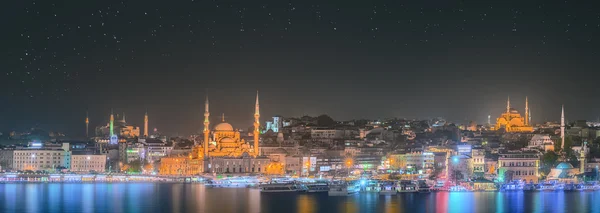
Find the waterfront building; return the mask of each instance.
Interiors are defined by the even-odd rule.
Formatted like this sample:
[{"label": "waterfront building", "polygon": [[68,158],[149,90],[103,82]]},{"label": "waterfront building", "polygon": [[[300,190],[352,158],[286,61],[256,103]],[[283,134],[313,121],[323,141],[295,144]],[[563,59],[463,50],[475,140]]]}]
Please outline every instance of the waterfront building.
[{"label": "waterfront building", "polygon": [[498,163],[498,180],[505,182],[509,182],[513,180],[518,180],[538,182],[540,161],[541,154],[536,151],[520,151],[518,152],[508,152],[499,154]]},{"label": "waterfront building", "polygon": [[151,163],[161,159],[162,158],[170,155],[173,148],[174,147],[167,144],[167,143],[161,140],[153,139],[147,139],[142,142],[144,151],[145,151],[145,160],[146,160]]},{"label": "waterfront building", "polygon": [[520,113],[515,109],[510,107],[510,100],[508,98],[506,111],[500,115],[497,119],[496,124],[494,130],[498,130],[503,128],[506,132],[533,132],[533,127],[529,123],[529,118],[527,118],[529,114],[528,103],[527,98],[526,101],[525,117],[522,117]]},{"label": "waterfront building", "polygon": [[193,158],[186,156],[173,156],[171,157],[166,157],[161,159],[161,164],[159,168],[159,174],[164,175],[184,175],[182,176],[196,175],[201,173],[204,171],[203,168],[202,159],[197,158]]},{"label": "waterfront building", "polygon": [[92,171],[97,172],[104,172],[106,169],[106,155],[91,154],[81,153],[76,153],[76,152],[71,155],[71,166],[70,171],[75,172],[88,172]]},{"label": "waterfront building", "polygon": [[472,166],[473,175],[476,177],[484,177],[485,171],[485,149],[479,148],[474,148],[473,147],[471,156],[473,161]]},{"label": "waterfront building", "polygon": [[473,162],[471,157],[467,155],[453,155],[448,158],[447,164],[447,172],[446,176],[449,180],[456,181],[465,181],[469,179],[473,175],[472,164]]},{"label": "waterfront building", "polygon": [[14,150],[13,157],[13,163],[12,167],[14,170],[18,170],[22,171],[27,170],[31,170],[35,171],[40,170],[52,171],[58,168],[64,167],[65,168],[70,168],[70,153],[61,149],[47,149],[41,148],[39,149],[18,149]]},{"label": "waterfront building", "polygon": [[533,148],[545,151],[545,152],[550,151],[554,151],[554,142],[550,137],[549,135],[545,134],[535,134],[530,141],[528,146],[529,148]]},{"label": "waterfront building", "polygon": [[12,149],[4,149],[0,150],[0,170],[11,170],[13,167],[14,154],[14,150]]},{"label": "waterfront building", "polygon": [[420,174],[429,173],[435,166],[435,155],[430,152],[409,152],[411,153],[393,154],[388,154],[387,158],[390,164],[391,169],[396,170],[401,170],[407,174]]}]

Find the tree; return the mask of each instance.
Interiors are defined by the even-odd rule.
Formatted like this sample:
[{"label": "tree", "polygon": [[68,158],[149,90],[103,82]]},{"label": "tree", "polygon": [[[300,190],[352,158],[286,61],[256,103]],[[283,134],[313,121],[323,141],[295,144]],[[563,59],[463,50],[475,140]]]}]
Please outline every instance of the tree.
[{"label": "tree", "polygon": [[319,126],[326,127],[330,127],[335,125],[337,123],[329,116],[324,114],[317,117],[317,125]]},{"label": "tree", "polygon": [[542,165],[541,172],[545,174],[548,174],[550,171],[556,164],[559,158],[559,155],[552,151],[548,151],[550,152],[546,152],[542,157]]}]

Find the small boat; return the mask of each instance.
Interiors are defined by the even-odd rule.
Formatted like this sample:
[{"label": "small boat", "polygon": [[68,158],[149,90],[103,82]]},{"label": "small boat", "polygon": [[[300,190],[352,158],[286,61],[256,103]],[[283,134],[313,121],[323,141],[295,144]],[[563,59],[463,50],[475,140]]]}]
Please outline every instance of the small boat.
[{"label": "small boat", "polygon": [[451,192],[469,192],[469,190],[463,186],[457,185],[455,186],[451,186],[449,190]]},{"label": "small boat", "polygon": [[431,187],[426,183],[427,182],[423,180],[419,180],[417,185],[418,191],[420,193],[427,193],[431,192]]},{"label": "small boat", "polygon": [[329,185],[326,183],[311,183],[305,185],[308,193],[313,193],[328,192],[329,190]]},{"label": "small boat", "polygon": [[335,184],[329,185],[328,195],[331,196],[347,196],[358,193],[360,189],[360,187],[354,184],[346,183],[339,183]]},{"label": "small boat", "polygon": [[381,183],[380,186],[379,195],[396,195],[397,193],[397,185],[393,182],[383,182],[385,183]]},{"label": "small boat", "polygon": [[411,181],[403,180],[401,182],[400,180],[399,186],[397,189],[398,193],[412,193],[420,191],[417,189],[419,188],[417,184]]},{"label": "small boat", "polygon": [[562,190],[563,187],[559,186],[560,185],[552,182],[548,182],[546,183],[540,183],[536,189],[536,190],[541,191],[551,191]]},{"label": "small boat", "polygon": [[300,184],[294,183],[270,183],[266,184],[263,184],[259,186],[260,192],[263,193],[268,193],[287,192],[299,192],[306,191],[305,187]]}]

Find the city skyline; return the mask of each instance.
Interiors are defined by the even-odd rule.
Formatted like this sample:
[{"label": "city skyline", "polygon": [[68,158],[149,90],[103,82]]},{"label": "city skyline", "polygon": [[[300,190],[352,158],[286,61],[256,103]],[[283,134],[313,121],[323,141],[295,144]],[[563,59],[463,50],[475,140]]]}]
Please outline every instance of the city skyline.
[{"label": "city skyline", "polygon": [[[152,112],[149,113],[147,108],[141,114],[140,120],[140,112],[130,113],[110,108],[105,116],[98,112],[92,113],[101,117],[95,117],[89,116],[89,110],[86,110],[82,121],[76,126],[67,131],[46,128],[39,125],[33,125],[28,127],[24,127],[20,129],[13,128],[8,131],[22,131],[29,128],[37,127],[51,131],[56,131],[70,134],[73,136],[84,136],[89,132],[90,136],[94,135],[95,128],[109,124],[111,115],[112,114],[117,122],[126,118],[127,124],[133,125],[139,127],[144,131],[152,132],[155,128],[168,135],[185,135],[202,133],[204,126],[202,123],[204,118],[200,118],[200,121],[196,127],[186,128],[177,128],[184,131],[162,131],[164,125],[153,120]],[[423,120],[428,119],[443,118],[448,120],[448,122],[467,125],[469,121],[474,121],[478,124],[485,125],[488,120],[487,116],[477,119],[463,119],[451,120],[444,116],[405,117],[395,117],[391,116],[385,117],[382,116],[374,118],[358,118],[338,119],[332,116],[337,121],[344,121],[365,119],[370,120],[401,119],[410,119]],[[240,130],[245,131],[252,127],[254,120],[251,116],[248,118],[232,118],[224,112],[220,112],[210,118],[211,128],[215,125],[221,122],[231,123],[238,127]],[[503,111],[498,112],[496,115],[492,114],[488,115],[494,118],[507,111],[509,106],[511,109],[515,109],[520,113],[526,115],[521,108],[525,109],[525,102],[523,102],[524,107],[516,106],[514,98],[511,101],[509,96],[504,104]],[[315,114],[306,114],[291,116],[283,115],[286,118],[299,118],[303,116],[309,116],[316,117],[320,115],[332,115],[327,113],[319,113]],[[532,120],[533,125],[545,122],[560,122],[561,117],[557,115],[557,118],[551,119],[547,119],[539,121]],[[263,121],[270,120],[274,116],[283,116],[281,114],[276,113],[262,118]],[[565,122],[573,122],[580,119],[570,119],[567,117]],[[202,112],[194,112],[194,114],[203,114],[205,108],[202,108]],[[146,127],[145,119],[148,119],[150,124]],[[492,119],[490,124],[495,124],[496,120]],[[187,118],[187,120],[199,120],[195,118]],[[186,132],[185,129],[198,129]],[[83,124],[82,131],[77,131]],[[529,111],[531,114],[531,102],[530,104]],[[251,123],[245,126],[244,123]],[[213,100],[210,104],[215,104]],[[247,111],[245,108],[240,110]],[[92,130],[88,130],[90,126]],[[592,119],[590,121],[597,121]],[[180,127],[185,125],[178,125]]]}]

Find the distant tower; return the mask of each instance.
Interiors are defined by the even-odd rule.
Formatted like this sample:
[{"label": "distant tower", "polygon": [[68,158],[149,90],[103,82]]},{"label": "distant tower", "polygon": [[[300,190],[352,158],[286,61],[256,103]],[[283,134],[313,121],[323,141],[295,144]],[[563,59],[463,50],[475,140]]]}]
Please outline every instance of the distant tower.
[{"label": "distant tower", "polygon": [[203,146],[204,152],[204,156],[205,158],[208,157],[208,150],[209,136],[210,132],[209,127],[210,122],[209,121],[209,114],[210,116],[209,109],[209,103],[208,96],[206,96],[205,103],[204,122],[204,131],[203,129],[204,137]]},{"label": "distant tower", "polygon": [[114,129],[114,119],[113,110],[111,109],[110,119],[109,128],[110,136],[108,137],[112,137],[114,134],[113,127]]},{"label": "distant tower", "polygon": [[564,152],[565,137],[564,134],[565,127],[564,118],[564,105],[562,106],[561,117],[561,127],[560,125],[561,133],[561,151]]},{"label": "distant tower", "polygon": [[528,102],[528,98],[526,95],[525,110],[525,126],[529,126],[530,125],[529,122],[529,111]]},{"label": "distant tower", "polygon": [[528,113],[529,117],[526,119],[528,119],[528,123],[530,126],[534,126],[531,124],[531,116],[532,118],[531,112],[531,108],[529,108],[529,112]]},{"label": "distant tower", "polygon": [[89,115],[87,111],[86,112],[86,117],[85,121],[86,127],[86,133],[85,131],[86,138],[89,137]]},{"label": "distant tower", "polygon": [[488,115],[487,122],[488,126],[492,125],[491,124],[491,115]]},{"label": "distant tower", "polygon": [[125,114],[125,112],[123,112],[122,117],[122,122],[125,123],[126,123]]},{"label": "distant tower", "polygon": [[254,125],[254,147],[255,155],[258,156],[259,154],[259,133],[260,135],[259,128],[260,125],[259,120],[260,116],[259,109],[259,100],[258,91],[257,91],[255,107],[255,111],[254,118],[255,118]]},{"label": "distant tower", "polygon": [[587,141],[583,142],[580,153],[580,159],[579,157],[580,163],[580,172],[583,173],[585,172],[585,165],[587,145]]},{"label": "distant tower", "polygon": [[146,110],[144,118],[144,135],[142,136],[147,137],[148,137],[148,125],[149,119],[148,115],[147,110]]}]

